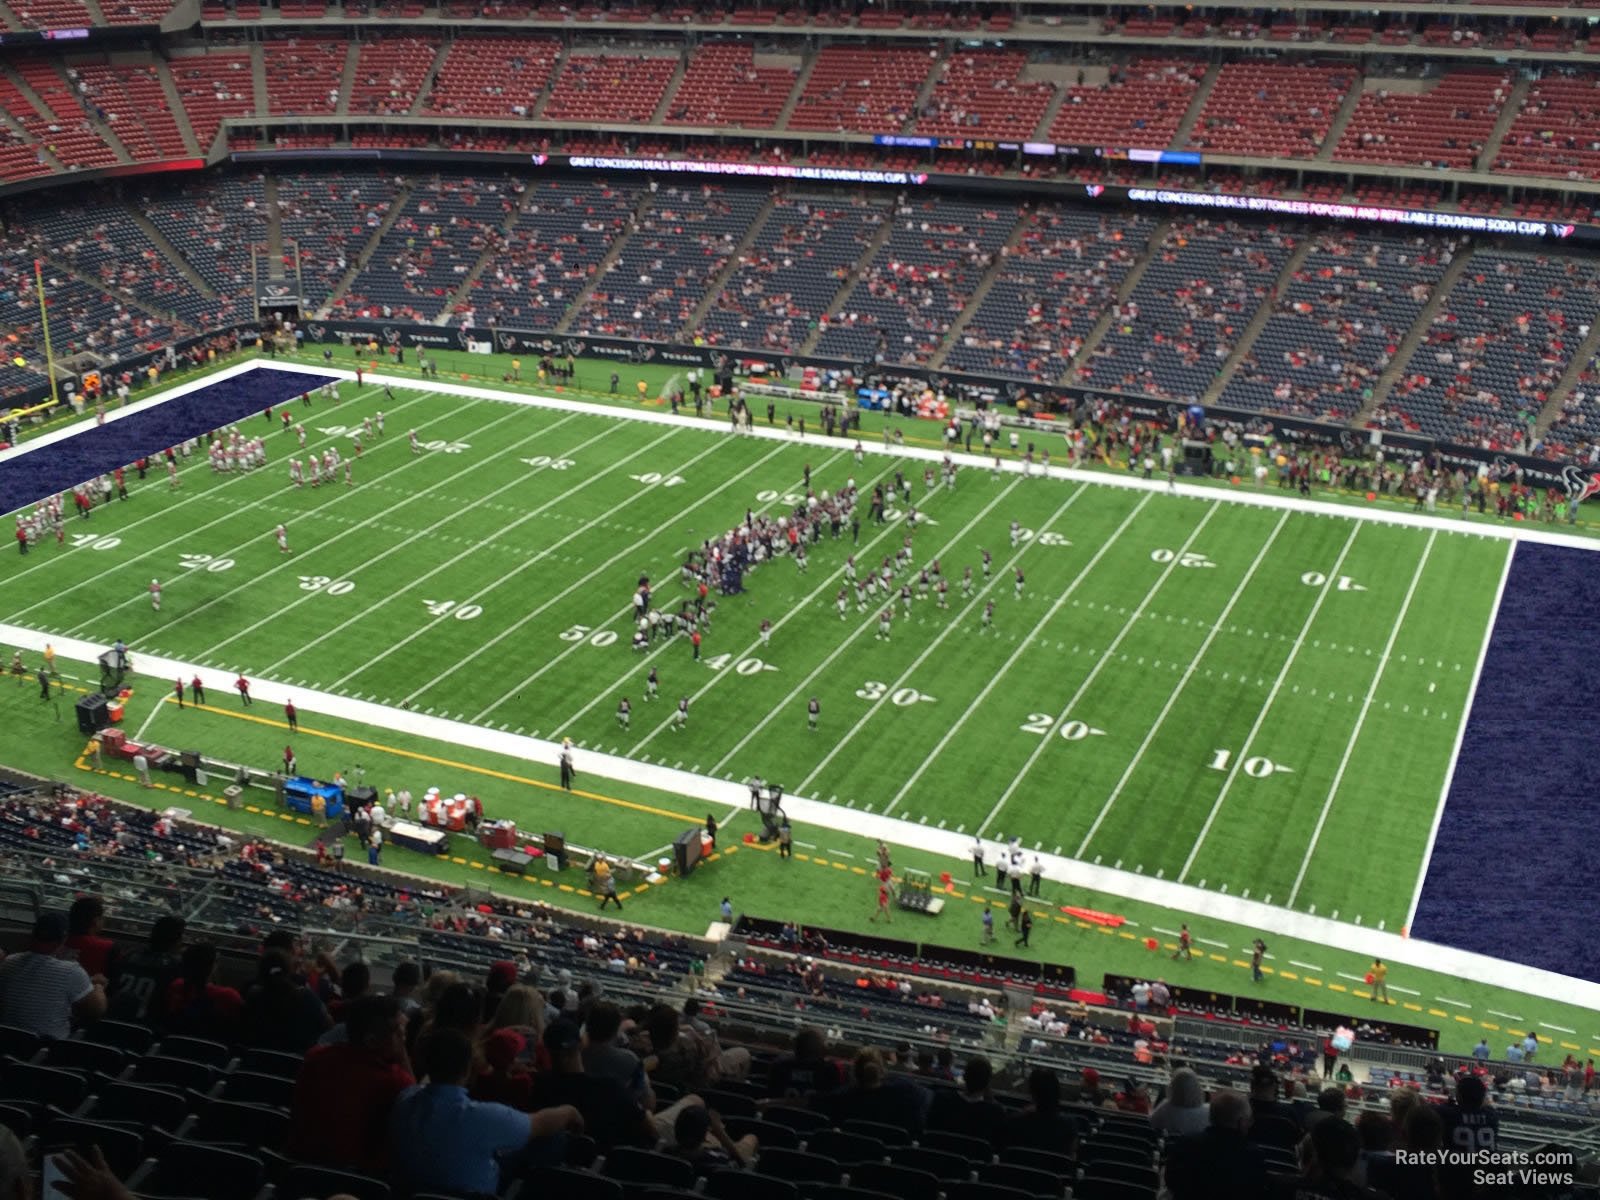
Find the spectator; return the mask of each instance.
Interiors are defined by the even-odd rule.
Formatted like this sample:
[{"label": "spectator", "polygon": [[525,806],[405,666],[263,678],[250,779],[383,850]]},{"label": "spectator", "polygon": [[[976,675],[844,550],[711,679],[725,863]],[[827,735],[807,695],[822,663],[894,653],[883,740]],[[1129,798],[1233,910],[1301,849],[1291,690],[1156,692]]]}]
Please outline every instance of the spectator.
[{"label": "spectator", "polygon": [[105,908],[103,901],[93,896],[81,896],[74,900],[67,913],[67,937],[64,944],[62,957],[74,959],[92,976],[97,975],[109,978],[112,974],[112,961],[116,951],[114,942],[103,935]]},{"label": "spectator", "polygon": [[475,1078],[471,1088],[471,1095],[474,1100],[502,1104],[525,1111],[531,1110],[532,1079],[523,1062],[528,1046],[528,1040],[524,1033],[515,1028],[502,1028],[491,1032],[483,1042],[482,1055],[485,1065]]},{"label": "spectator", "polygon": [[544,1029],[544,999],[534,988],[524,984],[515,984],[499,998],[490,1023],[491,1032],[509,1030],[520,1033],[524,1040],[524,1052],[538,1069],[547,1069],[548,1056],[541,1043]]},{"label": "spectator", "polygon": [[1123,1089],[1114,1096],[1114,1104],[1119,1111],[1136,1115],[1150,1115],[1151,1105],[1148,1091],[1142,1082],[1130,1077],[1125,1081]]},{"label": "spectator", "polygon": [[1054,1071],[1045,1067],[1036,1067],[1030,1072],[1027,1083],[1031,1104],[1010,1117],[1002,1126],[999,1137],[1001,1145],[1050,1151],[1075,1157],[1082,1130],[1078,1120],[1061,1109],[1061,1082]]},{"label": "spectator", "polygon": [[175,1033],[232,1044],[237,1038],[243,1015],[243,999],[236,989],[211,982],[218,954],[215,944],[197,943],[186,947],[182,955],[179,978],[171,985],[168,998],[168,1028]]},{"label": "spectator", "polygon": [[392,974],[392,993],[409,1021],[421,1012],[421,1003],[416,994],[421,986],[422,976],[420,967],[415,961],[406,961],[397,965]]},{"label": "spectator", "polygon": [[1203,1132],[1210,1121],[1200,1077],[1190,1068],[1179,1068],[1173,1072],[1165,1097],[1150,1114],[1150,1124],[1153,1129],[1170,1137],[1185,1137]]},{"label": "spectator", "polygon": [[371,970],[369,964],[356,959],[341,970],[337,989],[338,995],[328,1005],[330,1018],[336,1023],[317,1040],[319,1045],[337,1044],[346,1041],[348,1037],[344,1015],[351,1003],[369,993],[371,979]]},{"label": "spectator", "polygon": [[801,1098],[814,1094],[826,1095],[836,1091],[845,1084],[844,1073],[839,1064],[827,1056],[827,1043],[822,1031],[813,1027],[803,1027],[794,1034],[791,1053],[780,1058],[770,1066],[768,1077],[768,1094],[775,1098]]},{"label": "spectator", "polygon": [[679,1013],[665,1005],[655,1005],[646,1020],[651,1048],[657,1060],[655,1075],[663,1081],[690,1090],[695,1090],[730,1080],[742,1079],[749,1069],[749,1052],[741,1047],[722,1052],[713,1037],[708,1038],[692,1029],[683,1028]]},{"label": "spectator", "polygon": [[518,972],[514,962],[507,960],[500,960],[490,964],[486,976],[484,988],[486,1017],[494,1012],[500,1000],[518,981]]},{"label": "spectator", "polygon": [[1307,1150],[1302,1153],[1302,1174],[1297,1177],[1277,1177],[1272,1180],[1267,1194],[1275,1200],[1382,1200],[1383,1195],[1363,1185],[1359,1179],[1361,1140],[1354,1127],[1340,1117],[1330,1116],[1314,1124],[1309,1133]]},{"label": "spectator", "polygon": [[1079,1093],[1079,1103],[1091,1107],[1101,1107],[1112,1098],[1111,1093],[1101,1087],[1099,1071],[1092,1067],[1082,1069]]},{"label": "spectator", "polygon": [[405,1045],[405,1018],[393,996],[363,995],[347,1005],[344,1024],[346,1041],[311,1048],[297,1078],[290,1111],[289,1153],[298,1160],[380,1174],[386,1169],[388,1121],[397,1097],[415,1083]]},{"label": "spectator", "polygon": [[186,926],[183,917],[167,914],[153,922],[147,945],[113,962],[113,977],[109,991],[108,1014],[112,1019],[160,1025],[164,1022],[170,990],[181,969],[181,946]]},{"label": "spectator", "polygon": [[589,1076],[615,1081],[638,1103],[648,1110],[653,1107],[653,1098],[640,1057],[621,1043],[622,1012],[616,1005],[608,1001],[599,1001],[590,1008],[584,1027],[585,1043],[581,1051],[584,1071]]},{"label": "spectator", "polygon": [[[1378,1114],[1362,1113],[1356,1125],[1363,1142],[1367,1182],[1396,1197],[1430,1197],[1447,1194],[1442,1189],[1442,1174],[1438,1166],[1416,1160],[1413,1156],[1430,1153],[1436,1154],[1443,1149],[1443,1125],[1437,1110],[1430,1104],[1418,1102],[1415,1093],[1407,1093],[1411,1099],[1404,1107],[1404,1121],[1399,1124]],[[1407,1150],[1407,1162],[1398,1161],[1394,1149]],[[1372,1117],[1382,1121],[1382,1127],[1374,1130]]]},{"label": "spectator", "polygon": [[1215,1092],[1210,1103],[1210,1124],[1202,1134],[1179,1139],[1168,1146],[1164,1182],[1173,1200],[1259,1200],[1266,1195],[1266,1167],[1260,1151],[1245,1138],[1252,1121],[1251,1105],[1247,1098],[1228,1088]]},{"label": "spectator", "polygon": [[698,1176],[708,1176],[719,1169],[730,1167],[743,1168],[753,1161],[758,1146],[755,1135],[746,1135],[736,1140],[727,1133],[720,1115],[701,1104],[684,1108],[676,1117],[670,1142],[662,1148],[670,1155],[688,1160]]},{"label": "spectator", "polygon": [[[652,1148],[663,1135],[657,1124],[653,1124],[640,1104],[616,1078],[588,1072],[584,1066],[583,1035],[576,1022],[564,1018],[550,1024],[544,1032],[544,1041],[551,1063],[551,1070],[538,1073],[533,1082],[530,1107],[536,1111],[568,1105],[576,1109],[583,1118],[585,1131],[605,1148],[621,1145]],[[673,1120],[684,1107],[702,1104],[698,1097],[686,1097],[670,1110]]]},{"label": "spectator", "polygon": [[1315,1108],[1306,1113],[1302,1120],[1302,1127],[1309,1132],[1315,1125],[1330,1117],[1343,1119],[1345,1114],[1345,1097],[1341,1088],[1324,1088],[1319,1094]]},{"label": "spectator", "polygon": [[427,1082],[407,1089],[396,1102],[390,1120],[391,1179],[403,1193],[434,1192],[495,1196],[500,1185],[497,1155],[522,1149],[534,1141],[563,1131],[582,1132],[583,1123],[577,1109],[568,1104],[527,1115],[503,1105],[471,1101],[466,1086],[472,1072],[473,1046],[468,1037],[456,1029],[438,1028],[427,1038],[421,1063]]},{"label": "spectator", "polygon": [[103,980],[92,979],[80,963],[57,957],[67,936],[67,923],[59,913],[44,913],[35,921],[29,948],[8,957],[0,966],[0,1024],[27,1030],[48,1040],[68,1037],[74,1024],[89,1024],[104,1015],[107,1005]]},{"label": "spectator", "polygon": [[993,1070],[988,1058],[975,1054],[966,1062],[962,1090],[941,1088],[936,1092],[927,1116],[926,1129],[963,1134],[995,1144],[1006,1115],[1005,1110],[992,1096],[991,1087]]},{"label": "spectator", "polygon": [[332,1025],[326,1007],[307,985],[296,980],[289,955],[280,949],[270,949],[260,956],[257,979],[246,994],[242,1016],[242,1037],[248,1046],[303,1055]]},{"label": "spectator", "polygon": [[921,1127],[928,1100],[926,1089],[906,1079],[889,1077],[881,1052],[875,1048],[864,1048],[858,1052],[853,1062],[851,1087],[825,1098],[823,1108],[838,1122],[855,1119],[879,1122],[915,1133]]},{"label": "spectator", "polygon": [[1252,1112],[1250,1135],[1252,1141],[1291,1150],[1298,1144],[1302,1132],[1299,1118],[1292,1106],[1278,1099],[1280,1084],[1277,1074],[1269,1067],[1260,1064],[1251,1071],[1251,1086],[1249,1102]]}]

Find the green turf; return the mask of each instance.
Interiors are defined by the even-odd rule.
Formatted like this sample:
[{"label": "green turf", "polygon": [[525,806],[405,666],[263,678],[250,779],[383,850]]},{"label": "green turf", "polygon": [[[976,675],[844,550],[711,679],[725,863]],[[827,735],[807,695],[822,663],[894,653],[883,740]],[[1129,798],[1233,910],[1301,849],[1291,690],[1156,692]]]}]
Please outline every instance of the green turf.
[{"label": "green turf", "polygon": [[[272,466],[231,478],[193,461],[177,494],[152,477],[125,503],[69,525],[73,545],[43,548],[0,580],[4,620],[232,671],[547,736],[729,779],[758,773],[800,794],[958,831],[1010,836],[1103,863],[1393,929],[1403,923],[1507,544],[1491,540],[967,470],[954,489],[912,487],[927,520],[913,536],[917,563],[939,560],[952,580],[974,567],[975,598],[953,585],[948,611],[923,598],[879,641],[874,613],[834,605],[847,552],[866,570],[902,545],[906,524],[863,525],[859,547],[824,539],[803,575],[786,559],[751,573],[747,594],[722,600],[698,664],[682,639],[632,653],[629,598],[639,575],[650,574],[667,609],[684,597],[676,568],[688,548],[736,523],[748,507],[781,512],[799,496],[805,467],[819,491],[882,478],[886,460],[855,461],[847,444],[787,443],[402,391],[355,466],[354,486],[287,487],[293,435],[271,432]],[[313,444],[338,442],[382,401],[380,389],[345,387],[347,399],[298,410]],[[666,720],[677,695],[693,699],[687,731]],[[643,704],[643,675],[658,666],[663,701]],[[1375,822],[1392,834],[1381,859],[1367,852]],[[615,708],[624,694],[635,702],[632,728],[618,729]],[[820,731],[806,731],[804,707],[814,695],[823,707]],[[1456,618],[1443,630],[1426,624],[1448,596]],[[282,520],[295,552],[279,555],[269,531]],[[163,579],[163,609],[152,612],[144,584]],[[991,579],[978,567],[982,547],[995,555]],[[991,599],[997,615],[987,631],[978,615]],[[774,622],[770,646],[756,637],[762,619]],[[410,429],[432,450],[410,453]]]},{"label": "green turf", "polygon": [[[145,723],[153,740],[222,750],[265,766],[274,763],[286,742],[293,741],[303,769],[324,775],[364,766],[368,779],[382,787],[444,785],[480,791],[492,815],[514,815],[524,829],[562,828],[575,841],[634,853],[663,843],[698,813],[692,802],[627,783],[579,778],[577,795],[560,794],[548,768],[303,712],[300,734],[291,738],[277,709],[260,703],[247,713],[214,683],[206,711],[166,703],[166,682],[135,676],[128,721]],[[1085,986],[1096,987],[1106,972],[1157,977],[1198,987],[1364,1014],[1372,1005],[1359,980],[1365,961],[1319,946],[1270,935],[1273,973],[1260,985],[1251,982],[1243,950],[1255,931],[1167,911],[1133,899],[1087,892],[1047,882],[1034,911],[1051,919],[1038,921],[1031,948],[1018,948],[1002,928],[996,951],[1074,965]],[[872,843],[853,834],[799,827],[796,861],[783,865],[770,850],[738,844],[748,818],[738,815],[727,826],[723,844],[738,846],[686,880],[623,893],[626,917],[660,927],[701,934],[718,917],[717,904],[726,893],[741,912],[964,947],[979,948],[978,899],[999,903],[1001,895],[970,888],[969,862],[947,862],[904,847],[895,849],[895,867],[952,873],[956,882],[944,914],[935,919],[900,914],[888,927],[871,924],[871,886],[859,868],[871,861]],[[198,789],[143,789],[108,759],[106,772],[91,773],[71,713],[74,679],[65,678],[58,706],[40,703],[35,685],[0,684],[0,711],[18,738],[6,756],[9,763],[154,808],[176,806],[238,831],[309,847],[319,834],[307,819],[274,812],[266,792],[249,792],[251,810],[230,811],[221,804],[220,780]],[[1411,968],[1397,968],[1391,977],[1400,1020],[1441,1029],[1445,1048],[1464,1053],[1482,1035],[1498,1050],[1521,1031],[1545,1024],[1575,1030],[1584,1053],[1600,1053],[1600,1032],[1594,1013]],[[496,874],[484,852],[465,837],[455,837],[450,857],[435,858],[388,847],[383,865],[410,874],[573,907],[593,907],[577,870],[518,878]],[[1170,930],[1188,919],[1201,941],[1194,962],[1172,962]],[[1117,931],[1091,925],[1060,911],[1063,904],[1119,914],[1131,923]],[[61,663],[64,678],[78,675],[77,664]],[[1162,943],[1156,952],[1144,948],[1149,935]]]}]

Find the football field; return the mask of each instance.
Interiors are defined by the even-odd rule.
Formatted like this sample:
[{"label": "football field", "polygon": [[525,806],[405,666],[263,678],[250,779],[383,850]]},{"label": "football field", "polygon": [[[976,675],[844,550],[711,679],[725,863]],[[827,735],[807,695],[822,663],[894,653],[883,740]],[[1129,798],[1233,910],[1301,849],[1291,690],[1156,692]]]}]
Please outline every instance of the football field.
[{"label": "football field", "polygon": [[[367,437],[350,485],[290,486],[295,437],[261,422],[270,464],[256,472],[219,476],[197,455],[173,492],[161,472],[132,487],[132,499],[69,522],[67,542],[8,559],[0,581],[0,621],[193,663],[546,737],[725,778],[758,774],[795,794],[991,839],[1007,838],[1127,870],[1391,930],[1406,923],[1512,544],[1496,538],[967,468],[952,487],[924,488],[923,464],[869,451],[859,464],[849,442],[732,437],[723,422],[661,424],[398,388],[394,402],[347,382],[343,401],[296,410],[311,449],[353,454],[351,430],[385,406],[385,435]],[[688,594],[678,572],[688,550],[742,522],[747,509],[781,515],[803,501],[807,467],[816,492],[871,486],[905,469],[922,522],[894,519],[814,546],[804,573],[785,557],[748,574],[743,595],[720,597],[698,663],[684,637],[631,649],[633,587],[648,574],[660,608],[674,611]],[[847,554],[865,569],[895,552],[910,532],[918,567],[937,559],[951,582],[948,610],[922,597],[879,638],[877,612],[835,605]],[[645,703],[644,678],[657,667],[662,698]],[[681,696],[691,700],[686,729],[668,720]],[[292,553],[280,554],[271,531],[284,522]],[[629,729],[615,715],[624,695],[634,706]],[[159,613],[146,590],[152,577],[164,584]],[[819,729],[807,730],[807,702],[820,702]],[[958,584],[967,566],[975,576],[971,599]]]}]

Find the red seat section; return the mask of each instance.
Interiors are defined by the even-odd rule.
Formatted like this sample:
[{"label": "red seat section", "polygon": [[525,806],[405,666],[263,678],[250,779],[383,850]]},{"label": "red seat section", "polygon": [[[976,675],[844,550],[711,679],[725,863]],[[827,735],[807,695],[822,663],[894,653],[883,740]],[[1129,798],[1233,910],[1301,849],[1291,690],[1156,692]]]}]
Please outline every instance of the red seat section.
[{"label": "red seat section", "polygon": [[[797,65],[757,64],[752,48],[745,43],[713,42],[695,49],[683,81],[669,105],[665,123],[698,126],[728,125],[752,128],[773,128],[798,76]],[[768,59],[784,56],[762,56]]]},{"label": "red seat section", "polygon": [[268,106],[268,115],[332,115],[336,111],[346,60],[347,42],[324,38],[290,36],[268,40],[263,47]]},{"label": "red seat section", "polygon": [[1553,76],[1531,82],[1522,105],[1500,147],[1493,169],[1499,172],[1548,176],[1567,179],[1600,179],[1600,87],[1600,75],[1581,73],[1567,76]]},{"label": "red seat section", "polygon": [[512,36],[466,36],[452,42],[423,107],[429,114],[495,117],[525,117],[534,109],[550,78],[561,51],[560,43],[553,39]]},{"label": "red seat section", "polygon": [[1286,64],[1239,62],[1224,64],[1187,142],[1191,147],[1213,152],[1268,157],[1301,157],[1319,150],[1351,84],[1359,77],[1353,65],[1323,66],[1307,63]]},{"label": "red seat section", "polygon": [[821,50],[805,87],[787,124],[791,130],[852,131],[873,134],[898,132],[914,114],[917,95],[934,61],[930,49],[890,48],[832,45]]},{"label": "red seat section", "polygon": [[155,66],[146,64],[120,65],[83,63],[66,69],[83,97],[100,111],[116,136],[135,160],[142,161],[191,157],[191,153],[170,110],[170,105]]},{"label": "red seat section", "polygon": [[380,37],[363,44],[359,50],[348,107],[351,114],[407,114],[421,91],[441,44],[439,37]]},{"label": "red seat section", "polygon": [[1027,81],[1028,57],[1023,50],[982,50],[957,52],[939,66],[939,78],[915,125],[916,132],[943,137],[1031,139],[1042,121],[1056,88],[1050,81]]},{"label": "red seat section", "polygon": [[615,123],[646,123],[651,120],[679,63],[678,55],[658,56],[593,52],[567,56],[542,114],[549,120]]},{"label": "red seat section", "polygon": [[1123,67],[1113,65],[1104,83],[1081,82],[1070,88],[1050,127],[1049,138],[1057,143],[1095,147],[1161,149],[1169,146],[1190,105],[1206,69],[1204,64],[1180,58],[1136,58]]},{"label": "red seat section", "polygon": [[208,152],[223,119],[255,115],[254,87],[249,54],[214,51],[200,56],[175,58],[169,63],[172,77],[202,153]]},{"label": "red seat section", "polygon": [[1451,71],[1432,80],[1369,80],[1332,157],[1340,161],[1412,165],[1436,168],[1473,169],[1513,87],[1511,73],[1501,69]]}]

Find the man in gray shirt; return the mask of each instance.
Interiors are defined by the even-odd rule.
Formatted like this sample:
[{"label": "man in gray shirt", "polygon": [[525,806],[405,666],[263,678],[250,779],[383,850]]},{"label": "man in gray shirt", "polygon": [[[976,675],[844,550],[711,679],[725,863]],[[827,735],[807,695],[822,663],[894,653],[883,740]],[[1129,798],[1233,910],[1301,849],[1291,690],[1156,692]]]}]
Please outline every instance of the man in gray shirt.
[{"label": "man in gray shirt", "polygon": [[74,1024],[88,1024],[104,1014],[107,1003],[103,978],[92,979],[78,962],[56,957],[66,938],[66,921],[60,913],[45,913],[35,922],[30,948],[0,962],[0,1024],[26,1029],[46,1039],[67,1038]]}]

